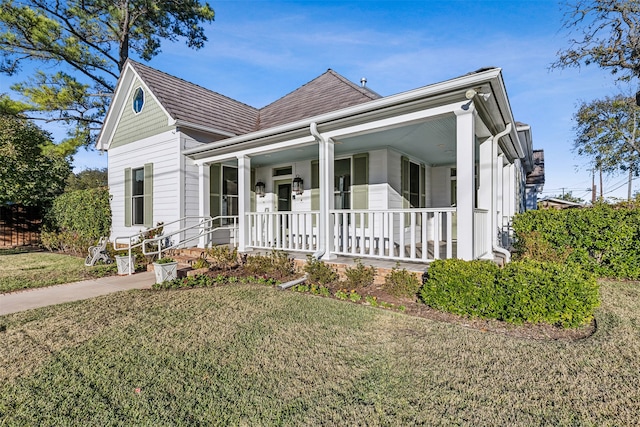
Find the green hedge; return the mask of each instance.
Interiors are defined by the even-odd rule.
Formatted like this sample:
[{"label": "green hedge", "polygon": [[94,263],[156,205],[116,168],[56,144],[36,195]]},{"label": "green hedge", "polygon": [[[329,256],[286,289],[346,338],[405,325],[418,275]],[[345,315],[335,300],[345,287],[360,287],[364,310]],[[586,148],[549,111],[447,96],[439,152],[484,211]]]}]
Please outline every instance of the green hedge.
[{"label": "green hedge", "polygon": [[567,327],[576,327],[584,324],[592,319],[594,310],[599,304],[599,288],[594,276],[574,264],[562,264],[527,260],[515,261],[500,269],[493,263],[485,261],[439,260],[432,263],[427,274],[428,279],[420,292],[421,299],[431,307],[456,314],[497,319],[512,323],[545,323]]},{"label": "green hedge", "polygon": [[89,245],[95,245],[100,237],[109,235],[111,226],[111,212],[109,200],[109,191],[105,188],[77,190],[64,193],[56,198],[51,209],[46,216],[46,227],[42,234],[42,242],[45,247],[51,250],[60,250],[71,253],[84,255]]},{"label": "green hedge", "polygon": [[602,277],[640,279],[640,236],[640,209],[599,204],[591,208],[559,210],[536,210],[517,215],[514,219],[514,229],[516,237],[516,258],[550,259],[578,263],[585,269]]}]

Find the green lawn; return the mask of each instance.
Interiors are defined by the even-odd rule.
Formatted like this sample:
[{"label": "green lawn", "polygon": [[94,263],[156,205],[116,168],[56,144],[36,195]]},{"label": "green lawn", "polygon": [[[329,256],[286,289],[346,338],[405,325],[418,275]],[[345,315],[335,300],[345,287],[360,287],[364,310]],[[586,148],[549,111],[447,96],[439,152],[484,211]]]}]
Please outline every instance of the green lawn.
[{"label": "green lawn", "polygon": [[27,252],[0,250],[0,293],[22,289],[42,287],[88,279],[94,277],[99,277],[115,272],[115,266],[84,267],[84,259],[60,254],[45,252]]},{"label": "green lawn", "polygon": [[535,341],[475,330],[359,305],[253,285],[242,285],[183,291],[135,291],[0,317],[0,425],[417,425],[635,425],[640,415],[640,283],[606,283],[602,285],[602,307],[597,311],[598,330],[591,338],[575,342]]}]

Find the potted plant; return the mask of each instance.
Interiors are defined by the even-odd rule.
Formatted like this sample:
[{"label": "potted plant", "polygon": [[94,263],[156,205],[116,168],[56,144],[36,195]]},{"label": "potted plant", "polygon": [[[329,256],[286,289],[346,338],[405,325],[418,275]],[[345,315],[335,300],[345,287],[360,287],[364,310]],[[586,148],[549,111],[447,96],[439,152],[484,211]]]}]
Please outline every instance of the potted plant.
[{"label": "potted plant", "polygon": [[124,275],[133,274],[135,271],[135,260],[136,258],[134,254],[129,255],[117,255],[115,256],[117,268],[118,275]]},{"label": "potted plant", "polygon": [[171,258],[165,257],[159,259],[153,263],[156,279],[156,283],[161,283],[167,281],[173,280],[177,278],[177,261]]}]

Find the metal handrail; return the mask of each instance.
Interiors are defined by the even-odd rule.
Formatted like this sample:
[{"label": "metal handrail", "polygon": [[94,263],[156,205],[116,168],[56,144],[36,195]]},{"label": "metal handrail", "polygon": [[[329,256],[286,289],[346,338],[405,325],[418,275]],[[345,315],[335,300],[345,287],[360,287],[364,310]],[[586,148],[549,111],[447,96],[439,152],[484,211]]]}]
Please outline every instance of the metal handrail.
[{"label": "metal handrail", "polygon": [[[144,239],[142,242],[142,251],[144,255],[157,255],[161,259],[163,251],[174,249],[185,244],[187,242],[199,239],[205,236],[209,236],[215,231],[223,229],[238,229],[238,216],[218,216],[213,218],[207,217],[198,223],[190,226],[179,229],[163,235],[148,239]],[[201,229],[199,233],[195,235],[167,246],[163,248],[162,243],[168,241],[169,237],[194,229]],[[229,219],[233,220],[233,225],[227,226],[213,227],[213,222],[225,219]],[[156,241],[158,245],[158,251],[147,251],[147,244],[155,243]],[[234,236],[234,245],[235,243],[235,234]]]},{"label": "metal handrail", "polygon": [[[150,228],[128,236],[119,236],[115,238],[113,244],[115,252],[127,251],[129,259],[131,259],[132,253],[132,249],[143,246],[145,240],[141,238],[150,232],[155,231],[170,225],[190,219],[197,219],[206,220],[212,218],[207,216],[203,217],[199,216],[187,216],[177,220]],[[126,246],[122,248],[118,248],[118,242],[125,239],[127,240]],[[133,270],[131,267],[128,274],[131,275]]]}]

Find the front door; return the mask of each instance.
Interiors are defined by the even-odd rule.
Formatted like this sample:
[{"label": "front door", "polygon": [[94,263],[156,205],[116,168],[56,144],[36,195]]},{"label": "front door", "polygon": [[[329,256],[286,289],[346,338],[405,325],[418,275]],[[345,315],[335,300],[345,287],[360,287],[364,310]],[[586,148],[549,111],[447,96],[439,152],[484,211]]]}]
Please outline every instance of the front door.
[{"label": "front door", "polygon": [[291,211],[291,195],[292,185],[289,181],[289,183],[277,183],[277,211],[281,212],[286,211]]}]

